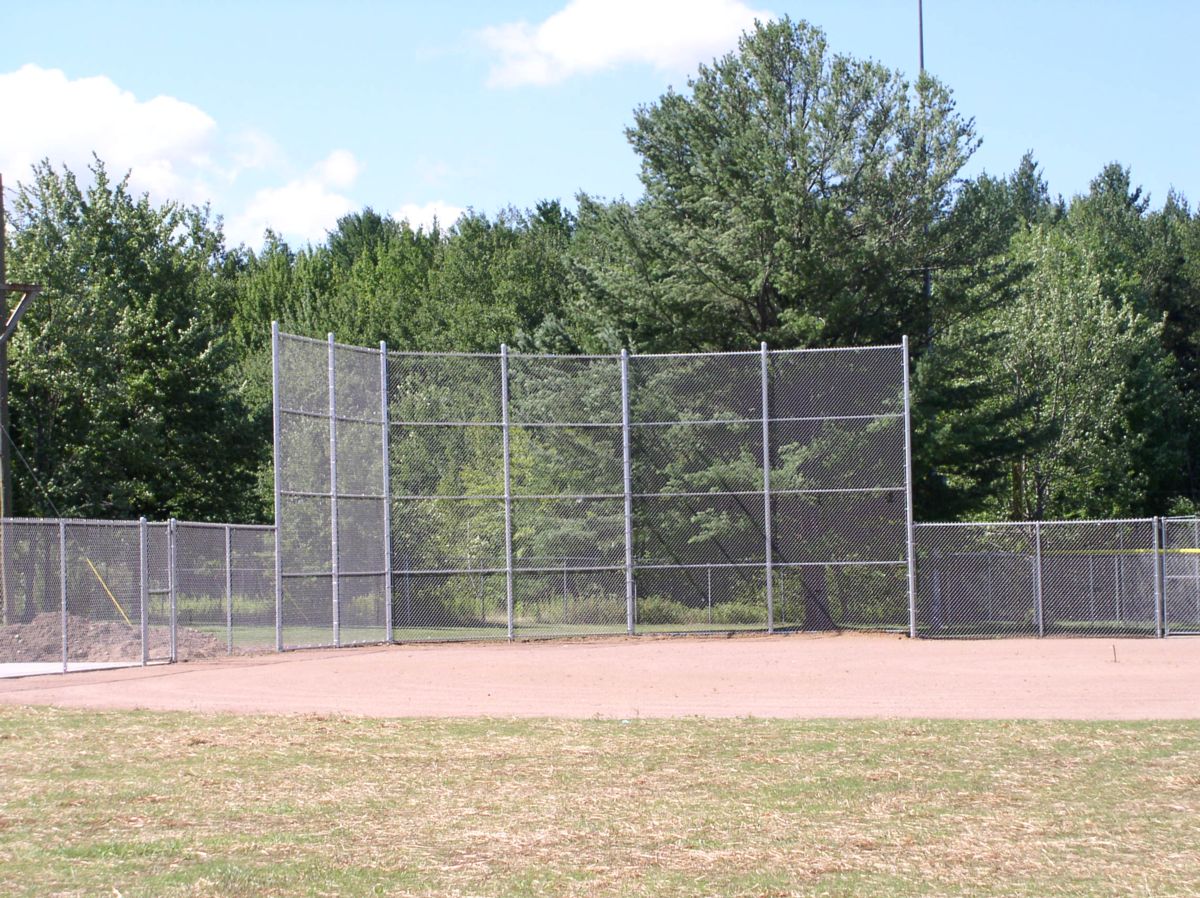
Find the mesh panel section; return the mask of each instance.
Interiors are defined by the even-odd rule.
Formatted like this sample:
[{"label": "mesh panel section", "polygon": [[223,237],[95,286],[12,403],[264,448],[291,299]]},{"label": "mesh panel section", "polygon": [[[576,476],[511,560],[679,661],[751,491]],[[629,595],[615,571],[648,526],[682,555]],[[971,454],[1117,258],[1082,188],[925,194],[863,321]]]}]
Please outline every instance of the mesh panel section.
[{"label": "mesh panel section", "polygon": [[1163,522],[1164,546],[1163,572],[1164,588],[1164,623],[1167,633],[1200,633],[1200,520],[1190,519],[1169,519]]},{"label": "mesh panel section", "polygon": [[[68,659],[73,662],[110,662],[137,663],[141,661],[143,643],[141,621],[143,606],[139,528],[137,523],[79,522],[71,521],[66,524],[66,546],[68,577]],[[161,657],[169,650],[169,635],[159,627],[149,634],[148,654]]]},{"label": "mesh panel section", "polygon": [[773,491],[860,488],[889,488],[903,491],[905,483],[904,425],[902,417],[868,419],[835,419],[773,422],[771,426],[771,485]]},{"label": "mesh panel section", "polygon": [[397,572],[393,581],[393,617],[396,640],[413,641],[448,639],[501,639],[507,635],[507,607],[505,573],[453,573],[425,574]]},{"label": "mesh panel section", "polygon": [[774,619],[776,627],[812,630],[843,629],[883,629],[907,631],[909,623],[907,569],[902,563],[856,565],[819,564],[790,567],[776,567],[774,571]]},{"label": "mesh panel section", "polygon": [[283,596],[281,620],[284,648],[326,646],[334,644],[331,576],[285,576],[283,583]]},{"label": "mesh panel section", "polygon": [[524,572],[514,575],[514,627],[517,635],[525,637],[589,635],[624,633],[627,628],[627,607],[623,571],[572,570],[565,568],[560,571]]},{"label": "mesh panel section", "polygon": [[704,564],[699,566],[650,569],[639,569],[636,574],[636,626],[640,632],[690,632],[741,630],[766,630],[768,621],[765,570],[759,566],[733,566],[714,564]]},{"label": "mesh panel section", "polygon": [[883,414],[903,414],[902,356],[896,347],[867,347],[862,348],[813,351],[782,351],[769,353],[770,403],[773,418],[797,418],[863,415],[873,417]]},{"label": "mesh panel section", "polygon": [[489,422],[499,424],[502,419],[499,356],[462,356],[408,355],[391,353],[388,359],[389,415],[392,422]]},{"label": "mesh panel section", "polygon": [[279,403],[284,412],[302,412],[324,416],[328,411],[329,400],[328,367],[328,348],[326,343],[293,336],[282,336],[279,345],[279,366],[282,374],[279,385]]},{"label": "mesh panel section", "polygon": [[631,416],[641,423],[716,420],[761,420],[761,359],[758,353],[691,356],[634,356],[629,359]]},{"label": "mesh panel section", "polygon": [[334,397],[337,414],[342,417],[360,419],[378,424],[381,420],[381,404],[382,390],[379,351],[339,345],[334,350],[335,381],[334,388]]},{"label": "mesh panel section", "polygon": [[701,422],[685,422],[667,426],[642,425],[633,428],[631,435],[631,471],[634,493],[706,492],[732,492],[762,490],[763,478],[761,421],[732,424]]},{"label": "mesh panel section", "polygon": [[625,546],[623,499],[597,499],[558,498],[554,499],[518,499],[513,501],[513,540],[514,568],[520,570],[536,570],[542,568],[586,568],[620,566],[624,564]]},{"label": "mesh panel section", "polygon": [[639,498],[634,506],[634,542],[636,562],[640,565],[724,564],[752,562],[763,564],[766,556],[763,493],[741,495],[651,496]]},{"label": "mesh panel section", "polygon": [[426,499],[395,502],[392,521],[393,547],[393,564],[396,571],[431,571],[452,570],[473,571],[495,569],[503,570],[505,566],[504,505],[500,500]]},{"label": "mesh panel section", "polygon": [[[181,660],[229,650],[228,615],[229,606],[225,528],[179,523],[176,528],[176,596],[179,654]],[[209,637],[209,653],[201,651],[205,635]]]},{"label": "mesh panel section", "polygon": [[391,462],[390,466],[391,488],[393,496],[503,496],[503,463],[502,432],[500,427],[401,426],[392,426],[390,444]]},{"label": "mesh panel section", "polygon": [[274,534],[272,528],[232,527],[230,533],[230,552],[232,604],[229,610],[231,627],[230,636],[234,650],[261,650],[275,647],[275,609]]},{"label": "mesh panel section", "polygon": [[61,662],[63,658],[62,593],[60,558],[60,533],[57,521],[37,522],[6,522],[0,523],[0,536],[3,565],[3,616],[0,629],[0,663]]},{"label": "mesh panel section", "polygon": [[622,433],[619,427],[539,427],[535,428],[513,427],[510,434],[512,495],[549,495],[570,496],[602,493],[623,495],[623,472]]}]

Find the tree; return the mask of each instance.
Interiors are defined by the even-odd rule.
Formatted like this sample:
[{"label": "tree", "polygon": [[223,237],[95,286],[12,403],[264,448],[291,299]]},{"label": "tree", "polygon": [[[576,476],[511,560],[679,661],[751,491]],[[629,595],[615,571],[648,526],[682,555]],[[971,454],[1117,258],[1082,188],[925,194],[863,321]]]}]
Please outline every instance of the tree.
[{"label": "tree", "polygon": [[615,322],[637,323],[629,337],[639,345],[657,346],[674,333],[696,348],[743,348],[763,338],[778,346],[894,341],[905,327],[922,334],[929,319],[922,295],[921,268],[949,265],[954,243],[935,224],[951,210],[955,176],[974,149],[972,124],[958,116],[948,90],[926,76],[911,90],[898,74],[876,63],[829,53],[820,30],[786,19],[757,26],[740,40],[739,51],[700,68],[686,95],[670,91],[655,103],[638,109],[627,136],[641,160],[645,196],[639,203],[603,209],[584,197],[580,219],[597,232],[580,259],[581,282]]},{"label": "tree", "polygon": [[126,179],[114,182],[98,159],[86,190],[68,169],[57,172],[46,162],[35,167],[33,181],[18,187],[11,258],[14,277],[44,284],[43,299],[27,314],[12,344],[13,430],[17,446],[34,470],[16,472],[17,511],[118,518],[176,516],[202,520],[246,518],[257,512],[250,499],[254,454],[247,428],[247,411],[232,387],[233,358],[223,328],[231,304],[220,228],[204,209],[169,203],[159,206],[131,193]]}]

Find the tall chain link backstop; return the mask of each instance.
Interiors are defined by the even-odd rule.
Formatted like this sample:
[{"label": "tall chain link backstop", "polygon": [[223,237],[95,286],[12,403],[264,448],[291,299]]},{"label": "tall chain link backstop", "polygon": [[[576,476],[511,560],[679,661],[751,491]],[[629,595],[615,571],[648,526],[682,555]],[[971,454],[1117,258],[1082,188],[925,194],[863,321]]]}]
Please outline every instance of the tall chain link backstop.
[{"label": "tall chain link backstop", "polygon": [[906,346],[711,354],[567,356],[388,352],[281,334],[274,330],[279,647],[368,641],[749,629],[911,626],[912,534]]}]

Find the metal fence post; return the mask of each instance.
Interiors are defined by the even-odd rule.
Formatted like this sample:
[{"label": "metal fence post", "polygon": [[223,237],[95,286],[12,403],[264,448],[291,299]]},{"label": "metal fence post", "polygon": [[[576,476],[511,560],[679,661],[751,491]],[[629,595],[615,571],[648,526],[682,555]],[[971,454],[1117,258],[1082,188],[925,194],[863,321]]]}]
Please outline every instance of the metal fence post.
[{"label": "metal fence post", "polygon": [[328,353],[327,373],[328,385],[330,476],[331,563],[331,591],[333,642],[336,647],[341,645],[340,627],[340,591],[339,572],[337,448],[336,387],[335,354],[334,333],[327,333]]},{"label": "metal fence post", "polygon": [[916,591],[916,568],[915,535],[913,507],[913,479],[911,425],[911,408],[909,370],[909,351],[908,338],[905,334],[902,338],[902,373],[903,395],[906,511],[906,550],[909,622],[909,633],[911,638],[917,638]]},{"label": "metal fence post", "polygon": [[1163,524],[1162,519],[1156,516],[1152,519],[1153,537],[1153,565],[1154,595],[1155,633],[1157,638],[1161,638],[1165,635],[1164,592],[1164,585],[1163,575],[1165,564],[1165,541],[1162,537],[1161,528]]},{"label": "metal fence post", "polygon": [[774,633],[773,535],[772,524],[771,488],[770,482],[771,464],[769,430],[770,411],[769,406],[769,396],[768,347],[765,341],[760,344],[761,399],[762,411],[762,472],[764,515],[764,534],[767,622],[767,633]]},{"label": "metal fence post", "polygon": [[513,551],[512,546],[510,427],[508,359],[508,346],[502,343],[500,348],[501,380],[503,469],[506,581],[507,632],[508,640],[514,639]]},{"label": "metal fence post", "polygon": [[147,520],[143,515],[139,520],[139,579],[141,658],[141,666],[146,666],[149,660],[148,631],[148,596],[149,582],[147,539]]},{"label": "metal fence post", "polygon": [[171,518],[168,522],[168,579],[169,601],[169,637],[170,647],[169,651],[171,663],[177,663],[177,618],[178,614],[177,561],[177,519]]},{"label": "metal fence post", "polygon": [[623,478],[624,505],[625,578],[627,633],[633,635],[635,631],[635,587],[633,561],[631,447],[630,398],[628,367],[628,351],[622,348],[620,361],[621,369]]},{"label": "metal fence post", "polygon": [[224,552],[225,586],[227,641],[227,654],[233,654],[233,610],[232,565],[232,527],[227,523],[224,528]]},{"label": "metal fence post", "polygon": [[273,482],[275,521],[273,536],[274,548],[275,635],[276,651],[283,651],[282,613],[283,609],[283,586],[281,540],[281,409],[280,378],[280,337],[278,321],[272,321],[272,379],[273,401]]},{"label": "metal fence post", "polygon": [[386,642],[394,642],[393,598],[393,575],[392,512],[390,464],[390,425],[388,359],[386,342],[380,341],[381,416],[382,440],[381,448],[383,459],[384,532],[385,610],[385,622]]},{"label": "metal fence post", "polygon": [[61,604],[62,626],[62,658],[63,674],[68,671],[69,661],[68,632],[67,560],[66,524],[65,520],[59,519],[58,524],[59,550],[59,580]]},{"label": "metal fence post", "polygon": [[1035,613],[1039,636],[1044,638],[1045,632],[1043,588],[1043,558],[1040,522],[1035,522],[1035,560],[1034,575],[1035,597]]}]

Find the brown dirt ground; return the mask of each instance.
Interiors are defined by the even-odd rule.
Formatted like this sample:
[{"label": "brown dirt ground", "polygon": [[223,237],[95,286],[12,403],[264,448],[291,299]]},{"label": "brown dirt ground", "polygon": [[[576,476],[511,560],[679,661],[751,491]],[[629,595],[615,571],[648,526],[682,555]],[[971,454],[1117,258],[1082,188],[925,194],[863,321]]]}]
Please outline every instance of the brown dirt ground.
[{"label": "brown dirt ground", "polygon": [[[68,647],[70,660],[77,662],[112,662],[136,660],[141,657],[140,627],[113,621],[95,621],[70,614],[68,618]],[[62,617],[57,611],[38,614],[29,623],[0,626],[0,663],[17,662],[56,662],[62,659]],[[192,659],[215,658],[224,655],[225,647],[211,634],[180,626],[177,630],[177,649],[179,657]],[[169,656],[170,629],[164,627],[150,627],[148,631],[149,652],[154,657]]]},{"label": "brown dirt ground", "polygon": [[724,638],[644,638],[567,642],[413,645],[311,651],[187,663],[170,666],[0,680],[0,704],[286,714],[309,713],[373,716],[626,718],[683,716],[812,718],[847,717],[1143,719],[1200,719],[1200,639],[1136,640],[1085,639],[929,641],[882,635],[812,635]]}]

